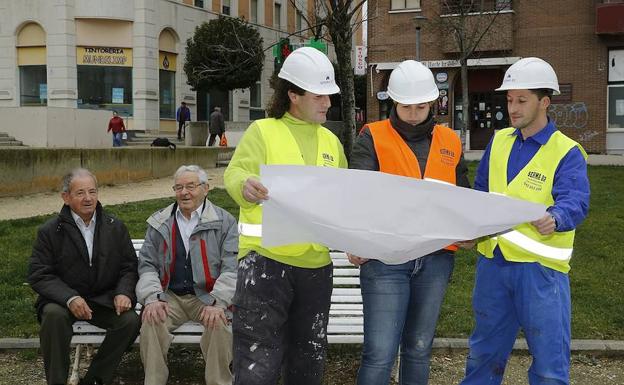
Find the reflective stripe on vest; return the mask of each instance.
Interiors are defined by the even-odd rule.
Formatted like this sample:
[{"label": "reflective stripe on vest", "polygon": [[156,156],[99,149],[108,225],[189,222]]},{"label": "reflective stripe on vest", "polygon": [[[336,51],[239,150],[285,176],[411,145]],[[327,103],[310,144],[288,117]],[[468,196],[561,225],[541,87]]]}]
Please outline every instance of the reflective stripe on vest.
[{"label": "reflective stripe on vest", "polygon": [[[278,164],[305,165],[300,148],[287,125],[278,119],[269,118],[256,121],[264,143],[266,155],[265,164]],[[262,205],[255,205],[248,208],[241,207],[239,217],[239,249],[253,249],[261,246],[262,224]],[[340,160],[340,143],[335,135],[321,125],[317,125],[317,153],[316,166],[338,167]],[[296,256],[301,255],[311,248],[320,251],[327,251],[326,247],[320,244],[304,243],[268,248],[263,248],[275,254],[287,256]]]},{"label": "reflective stripe on vest", "polygon": [[[428,157],[423,179],[417,157],[400,135],[392,126],[389,119],[368,124],[373,141],[381,172],[442,183],[456,185],[456,167],[460,160],[462,151],[460,138],[450,128],[439,125],[434,126]],[[450,245],[444,249],[456,252],[457,246]]]},{"label": "reflective stripe on vest", "polygon": [[[549,206],[553,205],[552,189],[556,170],[561,160],[573,147],[577,146],[586,158],[586,154],[582,147],[559,131],[555,131],[548,140],[511,182],[507,183],[507,167],[510,154],[514,143],[517,137],[514,128],[507,128],[496,133],[492,142],[489,166],[489,191]],[[545,266],[566,273],[570,270],[569,261],[572,254],[575,231],[555,232],[546,236],[541,235],[530,223],[524,223],[514,227],[512,231],[501,234],[497,237],[486,238],[478,244],[478,251],[489,259],[493,257],[494,250],[498,246],[506,260],[517,262],[537,262]]]}]

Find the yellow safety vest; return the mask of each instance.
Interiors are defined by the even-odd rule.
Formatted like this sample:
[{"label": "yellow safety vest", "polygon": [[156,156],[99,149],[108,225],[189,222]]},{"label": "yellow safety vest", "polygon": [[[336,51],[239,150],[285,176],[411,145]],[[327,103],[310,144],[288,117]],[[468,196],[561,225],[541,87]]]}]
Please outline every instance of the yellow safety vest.
[{"label": "yellow safety vest", "polygon": [[[265,164],[305,165],[300,149],[288,126],[279,119],[269,118],[256,121],[263,140],[266,153]],[[261,246],[262,224],[262,206],[256,205],[250,208],[241,207],[239,217],[239,249],[256,249]],[[319,124],[317,128],[317,135],[318,141],[316,166],[338,167],[340,160],[340,143],[331,132]],[[301,243],[269,248],[263,248],[274,254],[288,256],[298,256],[303,254],[311,248],[321,252],[329,250],[325,246],[312,243]]]},{"label": "yellow safety vest", "polygon": [[[559,131],[554,132],[546,144],[542,146],[528,163],[508,185],[507,182],[507,169],[508,161],[516,135],[512,135],[514,128],[505,128],[495,134],[491,148],[489,164],[489,191],[549,206],[553,205],[552,189],[556,170],[562,158],[575,146],[579,148],[586,160],[587,155],[583,147]],[[570,270],[569,261],[572,255],[575,231],[556,232],[543,236],[530,223],[524,223],[514,227],[512,231],[489,237],[478,243],[478,252],[489,258],[493,258],[494,249],[498,246],[506,260],[517,262],[537,262],[546,267],[565,273]]]}]

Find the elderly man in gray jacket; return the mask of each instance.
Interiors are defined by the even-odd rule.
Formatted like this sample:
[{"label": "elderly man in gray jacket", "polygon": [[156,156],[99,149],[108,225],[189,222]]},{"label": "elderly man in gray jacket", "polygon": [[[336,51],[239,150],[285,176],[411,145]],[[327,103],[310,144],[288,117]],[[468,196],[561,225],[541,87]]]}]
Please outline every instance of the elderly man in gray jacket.
[{"label": "elderly man in gray jacket", "polygon": [[144,244],[140,251],[138,264],[139,280],[136,290],[138,300],[144,305],[140,338],[140,352],[145,371],[145,385],[163,385],[167,383],[168,372],[166,357],[172,338],[171,331],[190,320],[202,323],[205,328],[199,344],[205,361],[205,380],[207,385],[229,385],[233,382],[230,367],[232,356],[231,306],[236,284],[236,274],[238,243],[237,223],[233,216],[207,199],[208,187],[206,171],[197,166],[180,166],[174,176],[175,203],[155,213],[147,220],[148,226]]}]

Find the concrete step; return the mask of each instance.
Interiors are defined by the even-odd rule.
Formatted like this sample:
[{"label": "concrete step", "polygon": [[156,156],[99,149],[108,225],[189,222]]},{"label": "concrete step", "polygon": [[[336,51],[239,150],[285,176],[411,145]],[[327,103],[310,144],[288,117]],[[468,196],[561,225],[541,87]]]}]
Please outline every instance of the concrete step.
[{"label": "concrete step", "polygon": [[14,146],[23,146],[22,142],[17,140],[13,137],[8,135],[8,133],[0,132],[0,146],[9,146],[13,147]]}]

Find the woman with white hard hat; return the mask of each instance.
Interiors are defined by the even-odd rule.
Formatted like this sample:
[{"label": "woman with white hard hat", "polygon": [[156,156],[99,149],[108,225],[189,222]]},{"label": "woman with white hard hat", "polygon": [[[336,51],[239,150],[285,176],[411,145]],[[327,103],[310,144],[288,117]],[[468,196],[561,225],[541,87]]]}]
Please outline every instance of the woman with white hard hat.
[{"label": "woman with white hard hat", "polygon": [[[389,383],[392,367],[399,349],[401,356],[399,372],[400,384],[427,384],[429,375],[429,363],[433,338],[440,309],[454,265],[455,245],[448,247],[412,261],[397,265],[387,265],[377,260],[368,260],[348,253],[349,260],[361,269],[360,278],[364,310],[364,342],[360,367],[357,381],[357,385],[384,385]],[[431,179],[464,187],[470,187],[463,158],[460,139],[449,127],[435,124],[432,107],[439,95],[432,72],[420,62],[407,60],[394,69],[390,76],[387,92],[394,102],[389,119],[367,124],[355,141],[349,168],[378,171],[421,179]]]},{"label": "woman with white hard hat", "polygon": [[270,191],[259,181],[260,167],[264,164],[310,165],[347,168],[347,163],[342,146],[337,137],[323,126],[330,103],[329,96],[340,91],[335,82],[333,66],[327,57],[315,48],[303,47],[292,52],[286,59],[273,85],[274,92],[267,111],[270,118],[256,120],[249,127],[240,141],[224,175],[225,186],[229,194],[240,205],[237,284],[233,303],[236,308],[233,319],[233,370],[235,374],[234,385],[276,385],[281,374],[283,385],[318,385],[322,383],[327,343],[327,328],[332,288],[332,265],[327,247],[313,243],[307,243],[273,247],[262,247],[262,202],[270,198]]}]

